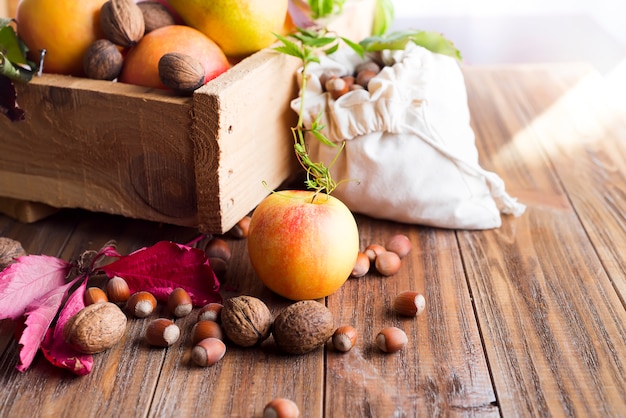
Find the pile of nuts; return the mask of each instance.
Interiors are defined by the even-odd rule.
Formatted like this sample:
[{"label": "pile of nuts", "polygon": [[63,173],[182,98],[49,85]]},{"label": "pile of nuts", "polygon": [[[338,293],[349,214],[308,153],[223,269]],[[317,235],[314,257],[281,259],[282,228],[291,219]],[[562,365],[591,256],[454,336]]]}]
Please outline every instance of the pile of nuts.
[{"label": "pile of nuts", "polygon": [[323,73],[320,77],[320,81],[325,92],[328,92],[333,99],[337,99],[348,92],[356,90],[368,90],[368,86],[371,79],[377,75],[381,70],[380,65],[373,61],[365,61],[357,66],[353,74],[338,76],[333,74]]},{"label": "pile of nuts", "polygon": [[399,270],[402,263],[401,259],[410,253],[412,246],[410,239],[406,235],[398,234],[391,237],[384,245],[376,244],[371,244],[366,247],[364,251],[359,253],[353,270],[351,276],[356,278],[361,277],[368,273],[372,265],[381,274],[385,276],[390,276],[396,274]]},{"label": "pile of nuts", "polygon": [[[90,45],[83,58],[83,68],[87,77],[100,80],[115,80],[121,73],[124,61],[123,50],[137,44],[145,34],[161,27],[176,24],[175,18],[163,4],[155,1],[146,1],[137,3],[133,0],[110,0],[103,4],[100,13],[100,25],[105,37],[97,40]],[[205,75],[204,66],[194,57],[176,53],[163,55],[159,63],[159,74],[163,84],[181,94],[188,94],[204,84]]]}]

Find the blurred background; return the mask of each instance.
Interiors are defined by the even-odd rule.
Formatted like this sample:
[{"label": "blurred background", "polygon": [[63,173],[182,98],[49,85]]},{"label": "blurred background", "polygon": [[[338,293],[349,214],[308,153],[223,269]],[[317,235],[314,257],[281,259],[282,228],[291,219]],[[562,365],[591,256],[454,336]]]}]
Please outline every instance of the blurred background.
[{"label": "blurred background", "polygon": [[396,17],[393,29],[411,29],[432,30],[440,32],[453,41],[462,54],[465,63],[478,65],[510,63],[583,61],[592,63],[599,71],[608,72],[626,60],[626,1],[620,0],[448,0],[428,1],[406,0],[393,0]]}]

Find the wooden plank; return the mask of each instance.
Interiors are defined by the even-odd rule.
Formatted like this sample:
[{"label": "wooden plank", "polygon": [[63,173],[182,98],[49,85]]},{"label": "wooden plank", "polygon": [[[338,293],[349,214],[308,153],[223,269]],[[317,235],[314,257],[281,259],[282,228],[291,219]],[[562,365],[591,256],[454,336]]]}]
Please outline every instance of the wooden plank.
[{"label": "wooden plank", "polygon": [[[151,403],[164,358],[164,351],[152,349],[143,343],[142,337],[149,319],[130,319],[125,337],[115,348],[94,356],[94,366],[90,375],[81,379],[52,366],[40,354],[26,373],[19,373],[15,368],[18,359],[17,344],[14,340],[0,358],[0,385],[4,388],[0,402],[0,409],[5,416],[74,416],[78,413],[85,416],[100,416],[104,413],[109,416],[146,416]],[[125,254],[163,239],[184,243],[198,235],[195,230],[156,225],[148,222],[134,222],[123,217],[63,212],[44,226],[24,225],[24,233],[16,232],[11,235],[21,240],[30,254],[46,253],[67,260],[73,259],[86,250],[98,250],[110,239],[118,240],[118,251]],[[0,332],[6,332],[4,323]]]},{"label": "wooden plank", "polygon": [[[352,279],[335,294],[328,298],[329,309],[337,314],[337,323],[353,325],[358,331],[358,345],[345,355],[329,349],[327,356],[326,416],[333,416],[339,409],[345,417],[382,416],[500,416],[477,326],[454,231],[412,227],[395,223],[360,219],[361,249],[372,243],[382,244],[395,233],[407,234],[413,245],[412,252],[404,258],[401,270],[394,276],[386,277],[373,273],[358,279]],[[426,311],[416,318],[403,318],[393,313],[391,308],[395,295],[405,290],[415,290],[425,295]],[[384,354],[374,344],[375,335],[385,326],[397,326],[407,333],[409,342],[405,350],[395,354]]]},{"label": "wooden plank", "polygon": [[[278,351],[271,336],[260,347],[240,348],[228,342],[226,356],[217,364],[206,369],[193,365],[190,359],[191,346],[188,332],[196,319],[191,315],[181,322],[181,329],[187,332],[182,342],[168,349],[160,380],[155,392],[155,398],[149,416],[165,416],[169,415],[194,416],[199,410],[216,417],[239,416],[244,417],[261,416],[265,404],[275,397],[286,397],[296,401],[304,415],[313,417],[322,416],[324,397],[324,349],[319,349],[303,356],[287,356]],[[248,260],[245,240],[229,240],[233,256],[226,277],[222,279],[222,293],[225,299],[242,294],[258,297],[266,303],[275,317],[282,308],[293,303],[270,292],[256,277]]]},{"label": "wooden plank", "polygon": [[35,78],[27,85],[18,86],[19,103],[26,111],[26,121],[11,123],[4,117],[0,123],[4,132],[0,156],[0,195],[16,199],[41,202],[57,208],[74,207],[164,222],[191,225],[196,222],[195,177],[189,170],[193,163],[193,147],[186,134],[191,124],[191,99],[162,94],[150,94],[147,89],[135,86],[70,77],[46,74]]},{"label": "wooden plank", "polygon": [[[561,154],[550,152],[552,138],[541,120],[547,117],[590,71],[588,67],[566,66],[553,74],[554,68],[500,69],[467,69],[467,78],[473,119],[479,139],[478,143],[485,167],[501,174],[512,194],[522,196],[529,206],[526,214],[517,219],[506,218],[500,230],[458,233],[464,262],[502,416],[535,416],[544,414],[574,416],[619,416],[626,408],[626,363],[626,312],[573,207],[563,187],[563,178],[575,175],[577,179],[598,177],[599,168],[591,169],[593,159],[587,155],[577,164],[562,159]],[[546,121],[568,131],[567,124],[578,125],[574,114],[564,115],[563,119]],[[568,146],[575,147],[586,138],[579,132],[568,137]]]}]

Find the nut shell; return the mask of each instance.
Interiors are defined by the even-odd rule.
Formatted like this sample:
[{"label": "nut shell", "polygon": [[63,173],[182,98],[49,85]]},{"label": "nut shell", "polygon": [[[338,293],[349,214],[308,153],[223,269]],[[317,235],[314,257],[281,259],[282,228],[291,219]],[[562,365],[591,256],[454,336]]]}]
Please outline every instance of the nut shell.
[{"label": "nut shell", "polygon": [[204,84],[205,80],[205,69],[202,63],[191,55],[173,52],[162,55],[158,63],[158,71],[161,82],[167,87],[182,95],[188,95]]},{"label": "nut shell", "polygon": [[151,321],[146,330],[145,337],[146,340],[151,346],[166,347],[173,345],[180,338],[180,328],[172,321],[166,318],[158,318]]},{"label": "nut shell", "polygon": [[100,80],[115,80],[119,75],[123,65],[123,56],[117,46],[107,39],[100,39],[93,42],[88,48],[83,57],[83,67],[85,74],[88,78]]},{"label": "nut shell", "polygon": [[239,296],[225,300],[221,313],[221,317],[222,327],[227,337],[234,343],[243,347],[250,347],[260,343],[270,336],[272,321],[272,315],[267,305],[259,299],[251,296]]},{"label": "nut shell", "polygon": [[191,351],[191,360],[196,364],[204,367],[213,365],[222,359],[226,352],[226,346],[223,341],[217,338],[213,338],[209,337],[198,342]]},{"label": "nut shell", "polygon": [[85,290],[84,297],[84,302],[85,306],[87,306],[96,303],[109,302],[106,294],[101,288],[97,287],[90,287]]},{"label": "nut shell", "polygon": [[27,255],[26,252],[19,241],[14,240],[9,238],[0,237],[0,271],[12,264],[16,258]]},{"label": "nut shell", "polygon": [[264,408],[263,414],[263,418],[298,418],[300,414],[299,408],[295,402],[289,399],[285,398],[275,398],[268,403]]},{"label": "nut shell", "polygon": [[144,18],[145,34],[161,27],[176,24],[176,20],[170,11],[162,4],[156,1],[144,1],[142,2],[136,3],[142,12]]},{"label": "nut shell", "polygon": [[192,332],[191,341],[193,345],[197,344],[202,340],[209,338],[217,338],[223,341],[223,332],[221,326],[217,323],[213,321],[207,320],[197,322],[192,328]]},{"label": "nut shell", "polygon": [[168,296],[168,300],[167,302],[168,308],[171,314],[176,317],[182,317],[188,315],[193,309],[193,305],[191,297],[185,289],[181,288],[175,288]]},{"label": "nut shell", "polygon": [[87,306],[81,310],[68,321],[63,328],[63,332],[66,342],[73,346],[79,352],[90,354],[98,353],[107,350],[116,344],[122,337],[126,330],[127,318],[118,306],[109,302],[104,302]]},{"label": "nut shell", "polygon": [[130,292],[129,287],[126,280],[119,276],[115,276],[108,280],[106,286],[106,290],[107,296],[110,302],[118,304],[125,304],[130,296]]},{"label": "nut shell", "polygon": [[392,307],[395,312],[403,316],[414,317],[421,314],[425,309],[426,302],[423,295],[415,291],[403,291],[397,295],[394,299]]},{"label": "nut shell", "polygon": [[378,348],[382,351],[388,353],[394,353],[404,348],[408,342],[408,338],[405,332],[397,327],[390,326],[382,329],[377,335],[375,339],[375,343]]},{"label": "nut shell", "polygon": [[157,301],[153,294],[149,292],[145,291],[140,291],[133,294],[129,299],[126,306],[127,310],[134,316],[140,318],[145,318],[151,315],[157,306]]},{"label": "nut shell", "polygon": [[281,311],[274,321],[273,333],[276,344],[283,351],[290,354],[303,354],[311,351],[325,344],[335,331],[333,315],[326,306],[313,300],[303,300],[290,305]]},{"label": "nut shell", "polygon": [[100,13],[100,26],[107,39],[117,45],[124,47],[129,47],[135,45],[143,37],[145,30],[145,24],[143,14],[141,10],[137,5],[134,0],[109,0],[103,4]]}]

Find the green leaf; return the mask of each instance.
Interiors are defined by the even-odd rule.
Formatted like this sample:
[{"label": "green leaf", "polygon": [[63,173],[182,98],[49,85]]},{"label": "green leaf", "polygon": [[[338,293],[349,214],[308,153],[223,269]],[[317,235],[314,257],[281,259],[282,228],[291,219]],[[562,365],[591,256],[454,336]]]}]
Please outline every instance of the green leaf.
[{"label": "green leaf", "polygon": [[363,47],[358,43],[354,42],[347,38],[343,37],[341,37],[342,41],[358,54],[361,58],[365,58],[365,52]]},{"label": "green leaf", "polygon": [[286,37],[274,33],[274,36],[280,40],[283,45],[275,47],[274,49],[279,52],[302,59],[304,59],[305,55],[305,51],[298,45],[294,42],[291,41]]},{"label": "green leaf", "polygon": [[0,18],[0,52],[3,52],[6,58],[14,64],[23,65],[29,65],[26,55],[28,50],[23,42],[18,37],[12,26],[9,26],[13,19],[4,18]]},{"label": "green leaf", "polygon": [[311,8],[311,14],[313,19],[317,19],[329,16],[335,14],[341,14],[345,0],[308,0],[309,5]]},{"label": "green leaf", "polygon": [[328,139],[324,134],[319,131],[315,130],[316,131],[311,131],[311,132],[315,138],[324,144],[332,147],[336,147],[337,145],[333,142]]},{"label": "green leaf", "polygon": [[31,70],[15,65],[0,51],[0,75],[6,76],[13,81],[25,83],[29,82],[32,78],[35,72],[36,71]]},{"label": "green leaf", "polygon": [[374,18],[372,31],[372,35],[379,36],[385,34],[390,28],[393,22],[395,14],[394,6],[392,0],[376,0],[375,8],[374,13]]},{"label": "green leaf", "polygon": [[428,31],[405,30],[407,31],[399,31],[391,33],[385,36],[373,36],[366,38],[359,43],[366,52],[372,52],[386,50],[400,50],[405,49],[408,43],[412,42],[429,50],[432,52],[450,56],[461,61],[461,55],[451,41],[444,37],[441,33]]}]

